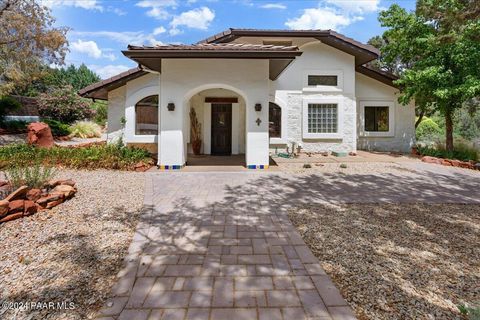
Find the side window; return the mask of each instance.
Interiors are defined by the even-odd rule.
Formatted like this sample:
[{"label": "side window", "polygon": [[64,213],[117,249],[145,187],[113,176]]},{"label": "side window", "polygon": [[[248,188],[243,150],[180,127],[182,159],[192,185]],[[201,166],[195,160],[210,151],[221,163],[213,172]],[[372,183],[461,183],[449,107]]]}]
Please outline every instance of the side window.
[{"label": "side window", "polygon": [[365,106],[364,114],[365,124],[365,131],[374,132],[389,132],[389,106]]},{"label": "side window", "polygon": [[277,104],[270,102],[269,105],[269,132],[270,138],[280,138],[281,136],[281,114],[282,110],[281,109]]},{"label": "side window", "polygon": [[139,101],[135,106],[135,135],[158,135],[158,105],[159,95],[153,95],[145,98]]},{"label": "side window", "polygon": [[308,75],[308,86],[338,86],[338,76],[334,75]]}]

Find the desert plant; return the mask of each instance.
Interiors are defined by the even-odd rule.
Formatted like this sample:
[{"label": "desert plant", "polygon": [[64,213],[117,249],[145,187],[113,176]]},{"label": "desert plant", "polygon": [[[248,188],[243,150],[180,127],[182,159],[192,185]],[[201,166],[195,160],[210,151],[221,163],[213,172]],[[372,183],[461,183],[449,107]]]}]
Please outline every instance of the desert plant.
[{"label": "desert plant", "polygon": [[70,126],[71,135],[75,137],[84,138],[92,138],[101,137],[102,131],[100,126],[94,122],[88,121],[79,121]]},{"label": "desert plant", "polygon": [[94,103],[92,107],[95,111],[95,115],[94,120],[97,124],[101,126],[105,126],[107,121],[108,115],[108,104],[102,101],[98,101]]},{"label": "desert plant", "polygon": [[191,136],[190,137],[191,142],[193,151],[195,155],[201,154],[200,153],[202,141],[201,136],[201,125],[198,120],[194,108],[191,108],[190,111]]},{"label": "desert plant", "polygon": [[473,306],[463,305],[459,305],[458,308],[461,313],[466,316],[471,320],[480,320],[480,306]]},{"label": "desert plant", "polygon": [[56,137],[68,136],[71,132],[69,125],[63,123],[59,121],[48,119],[41,120],[50,126],[50,128],[53,136]]},{"label": "desert plant", "polygon": [[342,163],[341,165],[340,163],[340,168],[344,168],[343,169],[347,168],[347,164]]},{"label": "desert plant", "polygon": [[18,110],[21,106],[21,104],[15,99],[9,96],[5,96],[0,98],[0,122],[3,122],[6,115],[9,111]]},{"label": "desert plant", "polygon": [[42,117],[59,121],[65,123],[70,124],[74,122],[91,118],[95,115],[95,111],[90,106],[90,102],[86,99],[81,98],[72,88],[71,86],[65,86],[63,87],[57,88],[48,93],[43,93],[39,96],[38,103],[38,111]]},{"label": "desert plant", "polygon": [[100,145],[96,145],[80,148],[76,148],[54,147],[49,149],[43,148],[37,148],[33,146],[25,144],[12,144],[0,148],[0,168],[7,168],[34,165],[39,162],[45,166],[60,166],[78,169],[80,168],[91,169],[103,168],[108,169],[130,169],[136,164],[141,161],[149,164],[152,160],[149,153],[145,149],[121,146],[116,144]]},{"label": "desert plant", "polygon": [[42,166],[38,163],[32,166],[14,166],[9,168],[5,170],[6,177],[9,182],[10,186],[14,189],[18,188],[25,185],[31,188],[41,188],[47,181],[52,179],[56,174],[54,169],[48,166]]}]

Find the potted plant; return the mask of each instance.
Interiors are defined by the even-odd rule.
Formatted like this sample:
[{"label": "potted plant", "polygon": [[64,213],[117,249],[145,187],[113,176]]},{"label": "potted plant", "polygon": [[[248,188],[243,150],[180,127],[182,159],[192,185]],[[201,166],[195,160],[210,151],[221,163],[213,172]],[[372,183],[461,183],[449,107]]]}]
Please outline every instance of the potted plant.
[{"label": "potted plant", "polygon": [[200,153],[202,143],[201,136],[201,125],[198,121],[194,108],[192,107],[190,110],[190,114],[191,134],[190,139],[194,155],[199,155]]}]

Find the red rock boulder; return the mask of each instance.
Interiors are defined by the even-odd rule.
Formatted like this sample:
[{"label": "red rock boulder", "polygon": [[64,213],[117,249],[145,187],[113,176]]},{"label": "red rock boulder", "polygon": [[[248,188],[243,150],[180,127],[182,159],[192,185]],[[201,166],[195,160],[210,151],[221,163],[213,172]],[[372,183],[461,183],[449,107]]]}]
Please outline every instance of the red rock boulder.
[{"label": "red rock boulder", "polygon": [[28,144],[46,148],[50,148],[54,146],[54,142],[53,137],[51,131],[49,127],[46,123],[40,122],[34,122],[29,124],[27,128],[28,132],[27,142]]},{"label": "red rock boulder", "polygon": [[35,202],[36,201],[41,198],[42,194],[42,191],[39,189],[32,189],[28,191],[26,195],[26,199],[30,200]]},{"label": "red rock boulder", "polygon": [[37,212],[38,211],[37,206],[34,201],[28,200],[27,199],[24,203],[24,215],[26,216],[31,215]]},{"label": "red rock boulder", "polygon": [[7,214],[9,210],[9,201],[5,200],[0,200],[0,217],[1,217]]},{"label": "red rock boulder", "polygon": [[18,212],[22,212],[23,214],[24,209],[24,205],[25,201],[23,200],[15,200],[10,202],[9,203],[9,214],[17,213]]}]

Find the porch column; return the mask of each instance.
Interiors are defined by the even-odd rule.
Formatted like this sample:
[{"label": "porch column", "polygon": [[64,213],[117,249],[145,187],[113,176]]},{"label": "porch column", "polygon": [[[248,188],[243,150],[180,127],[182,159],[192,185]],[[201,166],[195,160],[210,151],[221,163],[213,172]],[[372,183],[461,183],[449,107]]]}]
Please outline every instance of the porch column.
[{"label": "porch column", "polygon": [[[159,155],[159,166],[168,166],[168,169],[177,169],[185,164],[185,149],[186,143],[183,130],[184,124],[185,110],[188,109],[187,106],[183,105],[182,101],[169,94],[168,90],[162,90],[159,107],[160,120]],[[175,107],[173,111],[169,111],[167,107],[168,103],[173,103]]]},{"label": "porch column", "polygon": [[[246,107],[246,163],[248,168],[255,169],[267,168],[269,164],[269,144],[268,121],[268,94],[262,94],[253,99],[248,99]],[[259,102],[262,106],[261,111],[255,111],[255,104]]]}]

